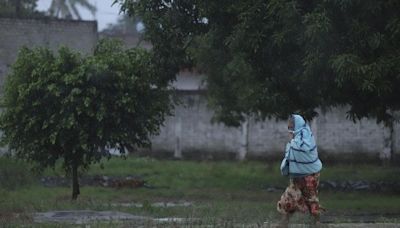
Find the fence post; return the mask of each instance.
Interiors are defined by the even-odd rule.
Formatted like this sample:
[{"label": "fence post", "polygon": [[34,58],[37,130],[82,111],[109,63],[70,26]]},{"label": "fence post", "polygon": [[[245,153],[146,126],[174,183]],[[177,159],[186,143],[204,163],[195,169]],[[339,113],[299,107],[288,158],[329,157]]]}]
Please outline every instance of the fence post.
[{"label": "fence post", "polygon": [[248,152],[249,131],[249,118],[246,116],[244,121],[241,124],[241,128],[240,145],[239,152],[237,156],[237,158],[239,161],[243,161],[245,159]]},{"label": "fence post", "polygon": [[181,134],[182,130],[181,117],[179,116],[175,116],[176,121],[175,122],[175,143],[174,158],[179,159],[183,158],[182,157],[181,144]]}]

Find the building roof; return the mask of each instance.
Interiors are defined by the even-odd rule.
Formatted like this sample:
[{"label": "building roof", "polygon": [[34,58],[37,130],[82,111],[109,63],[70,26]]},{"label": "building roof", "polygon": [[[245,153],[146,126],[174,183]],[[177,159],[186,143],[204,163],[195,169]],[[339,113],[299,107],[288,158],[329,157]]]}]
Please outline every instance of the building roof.
[{"label": "building roof", "polygon": [[170,85],[176,89],[180,91],[193,91],[206,90],[207,87],[205,79],[206,79],[204,74],[201,74],[195,71],[183,70],[177,75],[176,80]]}]

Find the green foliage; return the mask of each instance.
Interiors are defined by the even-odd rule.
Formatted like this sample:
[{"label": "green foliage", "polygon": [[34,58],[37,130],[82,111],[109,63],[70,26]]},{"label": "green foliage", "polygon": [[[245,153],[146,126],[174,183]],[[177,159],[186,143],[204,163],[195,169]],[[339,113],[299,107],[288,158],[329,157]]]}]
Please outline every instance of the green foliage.
[{"label": "green foliage", "polygon": [[279,0],[215,1],[207,0],[203,1],[127,0],[114,0],[121,4],[122,11],[142,18],[146,28],[146,38],[153,43],[155,54],[175,71],[185,66],[195,67],[208,75],[207,80],[211,106],[216,110],[216,118],[230,125],[239,125],[247,115],[252,114],[262,118],[269,117],[285,118],[293,112],[302,113],[308,120],[316,115],[315,109],[319,107],[329,107],[339,105],[350,105],[349,114],[351,118],[376,117],[378,121],[393,122],[392,114],[399,109],[399,98],[395,88],[399,86],[399,65],[400,3],[394,0],[388,1],[344,1],[340,0],[310,1],[297,0],[285,1]]},{"label": "green foliage", "polygon": [[[394,112],[400,109],[400,95],[396,92],[400,82],[400,61],[399,57],[400,51],[400,14],[400,1],[335,1],[331,0],[320,3],[317,9],[309,14],[315,17],[317,13],[323,13],[327,22],[326,28],[310,38],[316,40],[307,48],[312,52],[324,52],[325,57],[309,66],[314,67],[318,64],[324,66],[320,74],[327,75],[334,80],[337,87],[336,97],[332,97],[333,104],[350,104],[350,118],[357,119],[364,117],[373,117],[388,124],[392,124]],[[321,22],[309,22],[308,27],[314,27]]]},{"label": "green foliage", "polygon": [[165,83],[167,83],[174,79],[177,72],[182,68],[192,66],[192,60],[190,56],[186,55],[186,51],[190,44],[192,39],[192,35],[198,34],[197,29],[201,31],[205,27],[201,20],[198,8],[193,8],[193,4],[201,1],[191,0],[179,1],[179,6],[175,6],[175,1],[132,1],[114,0],[114,4],[118,3],[121,4],[121,10],[125,12],[132,17],[137,16],[143,20],[146,32],[144,36],[153,45],[154,55],[154,60],[160,68],[159,74]]},{"label": "green foliage", "polygon": [[45,16],[34,9],[37,7],[37,0],[4,0],[0,1],[0,17],[32,17]]},{"label": "green foliage", "polygon": [[90,164],[97,162],[103,157],[111,157],[107,149],[114,148],[119,149],[121,153],[138,146],[142,147],[150,145],[149,137],[159,131],[159,127],[164,121],[165,115],[169,114],[170,106],[169,91],[159,83],[156,67],[152,62],[152,54],[142,49],[132,49],[124,50],[121,44],[114,42],[103,40],[97,45],[93,55],[85,57],[63,46],[55,56],[50,50],[42,48],[32,49],[22,48],[11,72],[6,79],[5,92],[2,101],[4,110],[0,117],[0,127],[4,132],[2,140],[18,157],[31,161],[37,161],[40,169],[53,167],[58,159],[62,159],[65,170],[69,171],[75,167],[88,168]]}]

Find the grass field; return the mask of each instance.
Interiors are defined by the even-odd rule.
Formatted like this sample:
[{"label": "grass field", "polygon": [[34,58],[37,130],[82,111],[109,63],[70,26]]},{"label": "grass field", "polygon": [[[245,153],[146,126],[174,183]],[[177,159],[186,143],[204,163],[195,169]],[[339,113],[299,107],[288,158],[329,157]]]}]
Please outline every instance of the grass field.
[{"label": "grass field", "polygon": [[[279,216],[275,209],[276,203],[280,196],[281,192],[267,192],[267,186],[274,186],[283,187],[287,184],[288,180],[280,175],[278,163],[270,163],[254,161],[239,162],[229,161],[211,162],[161,160],[139,157],[130,157],[126,159],[116,158],[104,162],[104,170],[98,165],[93,165],[86,175],[126,176],[130,175],[141,176],[154,189],[144,188],[135,189],[125,188],[116,189],[112,188],[81,186],[81,194],[76,202],[71,202],[71,189],[64,187],[44,187],[38,182],[38,177],[29,170],[29,164],[2,157],[0,161],[0,225],[33,225],[32,213],[53,210],[87,209],[94,210],[115,210],[134,214],[160,218],[165,217],[198,218],[204,221],[221,221],[225,224],[237,223],[248,224],[261,224],[265,221],[277,221]],[[327,214],[334,215],[337,221],[347,220],[345,215],[371,213],[382,217],[379,221],[392,221],[397,219],[384,217],[389,214],[400,214],[400,195],[392,193],[354,192],[342,192],[320,191],[320,200],[322,205],[328,209]],[[400,181],[400,167],[383,167],[375,165],[358,165],[344,165],[326,166],[321,174],[321,180],[358,180],[381,181]],[[151,206],[156,202],[189,202],[193,205],[189,207],[180,207],[162,208]],[[55,170],[47,170],[41,175],[50,176],[65,176],[60,167]],[[140,203],[143,207],[129,207],[122,205],[129,203]],[[298,215],[295,219],[299,221],[306,221],[309,217]]]}]

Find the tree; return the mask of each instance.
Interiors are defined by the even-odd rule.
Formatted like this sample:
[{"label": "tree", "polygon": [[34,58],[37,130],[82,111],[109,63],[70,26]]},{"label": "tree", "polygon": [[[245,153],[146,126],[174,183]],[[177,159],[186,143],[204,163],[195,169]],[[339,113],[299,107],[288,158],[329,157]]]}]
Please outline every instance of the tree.
[{"label": "tree", "polygon": [[160,71],[164,76],[163,80],[166,84],[175,79],[175,76],[181,68],[189,67],[193,66],[192,61],[187,54],[193,36],[200,33],[204,24],[201,20],[200,15],[197,9],[192,7],[196,0],[178,1],[153,1],[149,0],[143,1],[134,1],[114,0],[114,4],[121,4],[121,11],[134,18],[136,17],[141,18],[145,26],[145,39],[151,43],[154,54],[154,60],[160,68]]},{"label": "tree", "polygon": [[[163,53],[171,47],[182,52],[175,59],[180,64],[189,62],[194,66],[199,67],[208,73],[209,90],[215,104],[224,110],[222,115],[230,115],[233,120],[241,118],[241,112],[261,113],[285,117],[289,113],[295,110],[303,111],[307,116],[312,117],[314,108],[324,105],[350,104],[350,116],[357,118],[364,116],[377,117],[377,121],[386,121],[389,117],[387,111],[398,109],[397,95],[390,86],[397,86],[399,42],[400,17],[398,13],[400,8],[398,1],[349,1],[331,0],[316,2],[297,0],[288,1],[276,0],[265,1],[257,0],[218,2],[212,1],[116,0],[127,14],[141,16],[146,27],[146,37],[157,47],[156,52]],[[368,101],[372,98],[377,99],[372,106]]]},{"label": "tree", "polygon": [[94,16],[97,10],[96,7],[87,0],[52,0],[51,4],[48,10],[51,16],[69,19],[81,19],[81,16],[77,7],[79,5],[89,10]]},{"label": "tree", "polygon": [[314,110],[320,103],[320,96],[315,96],[319,91],[308,89],[301,93],[299,91],[303,86],[311,87],[310,80],[302,77],[302,53],[304,41],[299,34],[303,27],[301,17],[293,1],[285,4],[280,1],[263,1],[259,0],[222,2],[208,1],[165,1],[143,0],[141,1],[120,1],[123,11],[142,18],[146,28],[146,37],[155,47],[155,52],[165,57],[174,53],[169,64],[180,67],[185,66],[194,66],[207,74],[208,91],[210,102],[216,113],[216,119],[232,126],[238,126],[245,121],[246,116],[255,115],[262,118],[271,117],[286,118],[288,114],[297,111],[301,112],[310,119],[316,114]]},{"label": "tree", "polygon": [[291,113],[296,112],[304,115],[308,120],[317,114],[315,109],[319,107],[327,108],[339,105],[347,105],[349,117],[355,120],[365,117],[372,118],[393,127],[394,113],[400,109],[399,96],[396,89],[399,85],[400,65],[399,53],[400,49],[400,2],[395,0],[344,1],[340,0],[311,1],[297,0],[286,1],[280,0],[213,1],[209,0],[115,0],[120,3],[123,11],[142,18],[146,28],[146,37],[153,45],[160,59],[167,58],[166,64],[181,67],[186,64],[198,68],[207,74],[208,91],[210,103],[216,112],[216,119],[229,125],[238,126],[245,121],[246,116],[253,115],[260,118],[273,117],[284,119]]},{"label": "tree", "polygon": [[391,0],[387,1],[326,1],[319,3],[315,9],[307,15],[307,25],[309,40],[306,53],[308,58],[318,60],[307,63],[307,69],[316,70],[321,74],[326,75],[334,81],[338,92],[327,101],[333,104],[349,105],[348,116],[355,121],[364,117],[371,118],[376,118],[377,122],[382,122],[388,127],[389,135],[385,140],[385,150],[389,151],[382,157],[393,158],[393,147],[394,139],[393,128],[394,122],[398,120],[395,114],[400,110],[400,96],[396,90],[400,85],[400,13],[400,2]]},{"label": "tree", "polygon": [[308,15],[307,26],[309,30],[308,57],[314,59],[319,58],[319,62],[311,62],[307,64],[307,68],[316,69],[320,64],[320,72],[333,78],[340,92],[334,97],[334,102],[350,105],[349,114],[353,119],[359,119],[363,117],[371,117],[376,118],[378,122],[389,124],[393,121],[393,112],[400,109],[400,96],[396,91],[400,83],[400,61],[398,57],[400,53],[400,14],[400,2],[396,1],[368,1],[327,1],[321,4]]},{"label": "tree", "polygon": [[92,163],[99,162],[103,157],[110,158],[108,149],[116,148],[122,153],[137,146],[142,147],[150,145],[149,137],[159,131],[159,126],[164,122],[164,118],[170,111],[170,91],[161,85],[158,77],[156,67],[152,62],[151,53],[141,49],[135,49],[123,50],[122,45],[114,42],[103,40],[97,46],[92,56],[83,57],[79,54],[64,47],[58,51],[58,55],[54,55],[50,50],[42,48],[32,50],[25,48],[21,50],[11,72],[6,79],[5,93],[2,99],[3,111],[0,117],[0,127],[3,132],[2,140],[17,157],[36,162],[39,169],[47,167],[54,167],[57,160],[61,160],[66,172],[72,174],[73,185],[72,199],[76,199],[79,194],[78,172],[87,170]]},{"label": "tree", "polygon": [[3,17],[32,17],[40,15],[40,13],[35,10],[37,4],[37,0],[4,0],[0,2],[0,16]]}]

